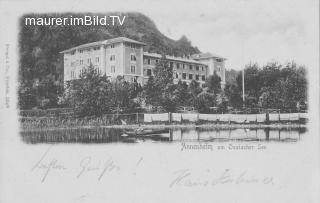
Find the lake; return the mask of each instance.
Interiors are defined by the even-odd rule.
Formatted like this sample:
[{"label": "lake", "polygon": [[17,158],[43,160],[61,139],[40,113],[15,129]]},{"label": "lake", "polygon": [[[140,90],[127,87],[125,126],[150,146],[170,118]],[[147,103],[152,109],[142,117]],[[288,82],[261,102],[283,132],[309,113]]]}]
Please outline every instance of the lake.
[{"label": "lake", "polygon": [[86,144],[95,143],[131,143],[154,142],[232,142],[298,142],[306,132],[306,128],[303,127],[299,128],[266,128],[244,129],[228,129],[206,128],[199,127],[189,128],[158,128],[134,129],[112,128],[107,128],[97,127],[95,128],[81,128],[59,129],[48,130],[26,131],[21,131],[21,137],[24,142],[29,144],[46,143],[82,143]]}]

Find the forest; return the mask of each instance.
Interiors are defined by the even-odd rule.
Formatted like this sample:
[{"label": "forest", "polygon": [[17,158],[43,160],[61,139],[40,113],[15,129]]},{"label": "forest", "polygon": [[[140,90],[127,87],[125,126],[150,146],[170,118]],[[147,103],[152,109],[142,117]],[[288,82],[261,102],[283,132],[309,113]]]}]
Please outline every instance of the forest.
[{"label": "forest", "polygon": [[[160,32],[153,21],[141,13],[121,13],[127,17],[124,25],[111,27],[101,26],[39,26],[25,25],[24,21],[25,17],[63,17],[71,15],[69,12],[62,14],[28,14],[21,17],[19,44],[20,59],[19,66],[19,109],[42,109],[66,107],[74,107],[81,114],[93,115],[117,111],[135,111],[151,106],[158,107],[166,111],[175,111],[181,106],[191,107],[200,112],[208,112],[215,106],[220,112],[224,112],[231,108],[239,108],[243,106],[254,108],[271,108],[292,111],[298,111],[307,106],[307,90],[306,67],[292,62],[281,64],[277,62],[271,62],[261,66],[252,62],[245,67],[245,105],[242,100],[242,72],[233,70],[226,70],[226,86],[224,90],[221,89],[220,78],[215,74],[207,77],[205,88],[201,88],[197,82],[193,81],[188,85],[180,81],[177,85],[173,83],[172,72],[165,59],[160,60],[155,69],[155,76],[150,78],[147,84],[143,88],[139,84],[126,82],[120,76],[115,80],[110,80],[107,76],[99,75],[91,67],[87,67],[85,74],[81,76],[81,80],[69,83],[67,89],[64,88],[63,79],[63,61],[60,51],[82,44],[122,36],[146,43],[144,51],[177,56],[181,56],[199,53],[199,48],[192,46],[191,41],[184,35],[178,40],[171,40]],[[84,13],[80,14],[72,13],[73,17],[88,15]],[[108,13],[103,15],[112,15],[117,13]]]}]

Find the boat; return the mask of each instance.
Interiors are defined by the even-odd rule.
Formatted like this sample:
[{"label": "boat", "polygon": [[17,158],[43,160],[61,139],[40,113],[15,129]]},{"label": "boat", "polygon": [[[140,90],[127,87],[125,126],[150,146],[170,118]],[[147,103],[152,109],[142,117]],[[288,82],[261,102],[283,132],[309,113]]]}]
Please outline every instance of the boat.
[{"label": "boat", "polygon": [[165,133],[169,133],[169,129],[132,129],[130,130],[124,130],[124,131],[123,135],[124,134],[128,136],[148,136],[157,135]]}]

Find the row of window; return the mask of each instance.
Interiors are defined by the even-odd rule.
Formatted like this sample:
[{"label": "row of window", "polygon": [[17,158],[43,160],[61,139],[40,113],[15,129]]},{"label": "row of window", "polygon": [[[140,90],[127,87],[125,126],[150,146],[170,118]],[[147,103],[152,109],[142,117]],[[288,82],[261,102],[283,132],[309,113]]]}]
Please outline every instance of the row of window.
[{"label": "row of window", "polygon": [[[145,60],[144,63],[145,64],[151,65],[152,61],[153,60],[149,58]],[[156,58],[155,63],[158,63],[159,60],[157,59]]]},{"label": "row of window", "polygon": [[[205,79],[205,75],[198,75],[188,74],[188,80],[193,80],[193,79],[198,81],[198,80],[202,79],[200,80],[205,81],[206,77]],[[182,73],[182,79],[186,80],[187,78],[187,73]],[[176,78],[179,78],[179,76],[177,72],[176,74]]]},{"label": "row of window", "polygon": [[[72,62],[71,62],[70,66],[71,64],[71,68],[72,67],[76,65],[78,61],[79,60]],[[95,63],[99,63],[100,62],[100,58],[98,57],[95,58]],[[91,64],[92,62],[91,58],[89,58],[85,61],[87,61],[87,64]],[[83,65],[84,64],[84,60],[82,59],[80,60],[79,61],[79,65]]]},{"label": "row of window", "polygon": [[[136,72],[136,66],[134,65],[130,65],[130,73],[135,74]],[[116,68],[113,64],[111,67],[111,73],[115,73]]]},{"label": "row of window", "polygon": [[[195,74],[196,75],[184,73],[180,74],[182,73],[177,74],[179,73],[175,73],[175,78],[179,78],[179,74],[182,75],[182,79],[186,80],[188,75],[188,79],[191,80],[196,79],[194,80],[198,80],[202,79],[200,80],[205,81],[206,77],[205,79],[205,75],[201,75]],[[152,70],[150,69],[146,69],[146,74],[147,76],[151,76],[152,74]]]},{"label": "row of window", "polygon": [[[85,51],[90,51],[89,47],[88,49],[83,49],[79,50],[79,53],[83,53]],[[95,51],[100,50],[100,47],[94,47],[93,50]]]},{"label": "row of window", "polygon": [[[76,73],[75,71],[71,71],[70,73],[71,79],[76,79],[77,78]],[[99,73],[97,74],[101,74],[101,71],[99,67],[97,66],[96,65],[95,70]],[[81,69],[80,71],[80,75],[84,73],[82,72],[85,70]]]},{"label": "row of window", "polygon": [[141,47],[139,45],[131,43],[125,43],[125,46],[133,49],[138,49]]},{"label": "row of window", "polygon": [[[133,54],[130,55],[130,60],[132,61],[136,61],[137,60],[135,55]],[[110,61],[115,61],[116,60],[116,56],[115,55],[111,55],[110,57]]]},{"label": "row of window", "polygon": [[[179,69],[182,67],[182,69],[188,68],[187,67],[191,70],[196,69],[194,70],[199,71],[201,67],[201,71],[205,71],[205,67],[204,66],[194,65],[189,64],[191,65],[189,65],[181,63],[176,63],[176,68]],[[173,62],[170,62],[170,67],[174,68],[173,67]]]},{"label": "row of window", "polygon": [[[130,60],[134,62],[135,61],[137,60],[136,56],[133,54],[130,55]],[[116,56],[115,55],[111,55],[110,57],[110,61],[114,61],[116,60]],[[99,57],[96,57],[95,60],[96,63],[99,63],[100,59]],[[90,57],[89,59],[88,57],[87,62],[89,64],[92,62]],[[80,63],[81,66],[82,64],[83,66],[84,62],[81,58]],[[74,66],[75,65],[73,61],[71,64],[71,66]],[[64,60],[67,61],[67,59]]]},{"label": "row of window", "polygon": [[[83,52],[88,51],[92,50],[89,48],[85,48],[87,49],[81,49],[80,48],[79,53],[85,53]],[[95,51],[99,50],[102,48],[99,46],[91,48]],[[111,49],[115,48],[115,44],[113,44],[109,46],[111,47],[109,48],[113,48]],[[73,51],[72,50],[71,55],[74,55],[75,53],[75,51]]]},{"label": "row of window", "polygon": [[[179,69],[182,67],[182,69],[184,69],[188,66],[190,70],[193,70],[195,67],[195,70],[199,71],[201,68],[201,71],[205,71],[205,67],[204,66],[194,65],[189,65],[182,63],[175,63],[176,64],[176,68]],[[152,59],[148,58],[149,59],[144,60],[144,64],[146,64],[151,65],[152,63]],[[172,69],[174,67],[174,62],[170,62],[169,65]],[[157,59],[156,58],[155,63],[158,63],[159,60]]]}]

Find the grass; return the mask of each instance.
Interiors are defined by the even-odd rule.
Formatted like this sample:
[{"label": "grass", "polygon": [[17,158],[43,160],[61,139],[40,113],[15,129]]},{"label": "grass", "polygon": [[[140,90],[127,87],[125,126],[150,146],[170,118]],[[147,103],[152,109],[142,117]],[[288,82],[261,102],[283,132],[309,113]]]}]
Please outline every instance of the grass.
[{"label": "grass", "polygon": [[[242,128],[265,128],[267,127],[279,129],[280,128],[294,128],[305,127],[305,123],[296,121],[296,122],[289,121],[273,122],[269,124],[252,122],[250,123],[220,122],[218,121],[208,121],[188,122],[190,121],[174,122],[170,123],[166,122],[161,122],[143,123],[143,117],[139,116],[138,119],[136,115],[122,117],[118,117],[114,116],[94,117],[77,118],[73,117],[20,117],[21,130],[26,131],[34,131],[44,129],[48,130],[52,129],[91,128],[101,127],[108,128],[135,128],[139,126],[142,126],[146,128],[165,128],[169,127],[176,128],[192,128],[196,127],[211,128],[227,129]],[[121,125],[121,119],[127,121],[127,125]]]}]

